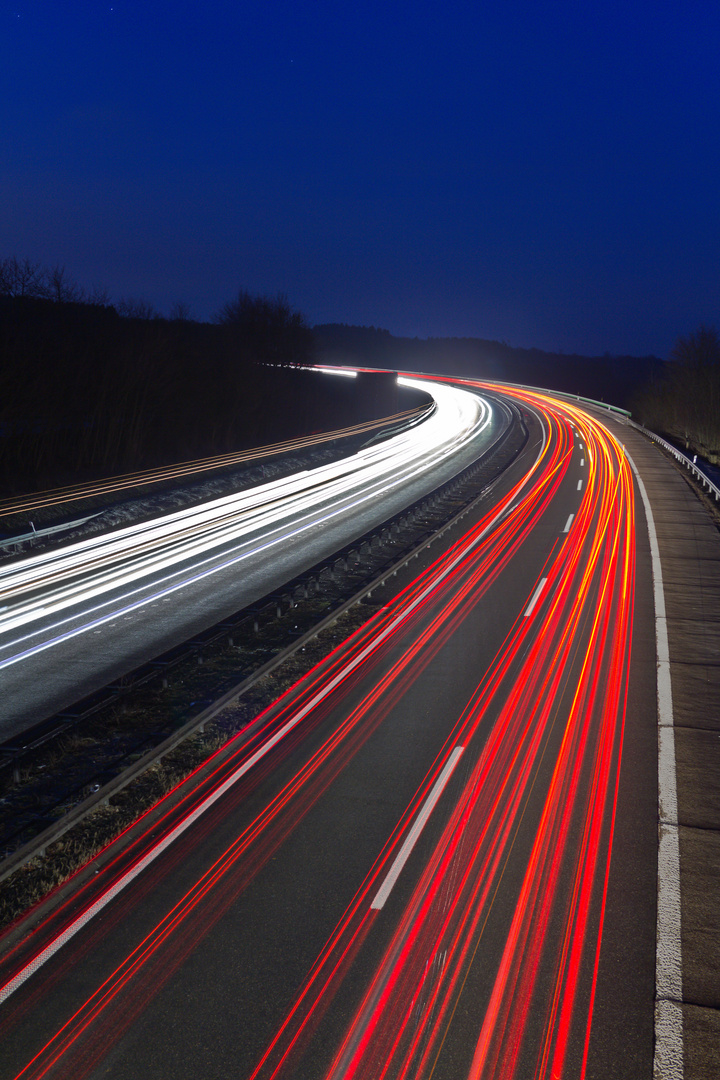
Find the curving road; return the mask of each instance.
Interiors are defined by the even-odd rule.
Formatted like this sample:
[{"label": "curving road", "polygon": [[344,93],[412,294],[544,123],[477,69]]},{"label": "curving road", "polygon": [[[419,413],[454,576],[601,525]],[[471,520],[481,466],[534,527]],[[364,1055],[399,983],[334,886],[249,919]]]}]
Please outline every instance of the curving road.
[{"label": "curving road", "polygon": [[317,1080],[400,1078],[634,1078],[651,1075],[656,864],[654,655],[648,566],[631,471],[622,448],[602,425],[580,410],[539,394],[511,391],[538,418],[530,444],[497,487],[495,502],[464,522],[441,555],[427,560],[362,628],[133,830],[99,857],[73,883],[2,939],[0,1029],[3,1078],[310,1078]]},{"label": "curving road", "polygon": [[509,422],[509,416],[473,391],[440,385],[435,388],[435,410],[429,418],[401,433],[337,462],[196,506],[8,564],[0,568],[0,694],[4,705],[0,736],[7,737],[82,697],[273,590],[456,474],[490,446]]}]

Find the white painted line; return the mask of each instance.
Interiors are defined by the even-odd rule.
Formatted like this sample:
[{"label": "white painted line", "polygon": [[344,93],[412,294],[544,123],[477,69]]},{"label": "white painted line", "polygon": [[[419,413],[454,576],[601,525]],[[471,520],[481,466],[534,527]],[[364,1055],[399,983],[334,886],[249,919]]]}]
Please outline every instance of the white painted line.
[{"label": "white painted line", "polygon": [[540,581],[536,589],[524,614],[524,617],[529,617],[533,610],[544,588],[547,581],[547,577],[543,577]]},{"label": "white painted line", "polygon": [[585,462],[585,459],[581,457],[580,466],[584,466]]},{"label": "white painted line", "polygon": [[574,513],[571,513],[567,521],[563,531],[564,533],[568,533],[574,519]]},{"label": "white painted line", "polygon": [[579,449],[583,450],[583,446],[582,443],[579,443]]},{"label": "white painted line", "polygon": [[[508,512],[508,508],[501,506],[486,527],[433,578],[418,596],[397,614],[387,626],[328,683],[278,731],[238,768],[187,817],[182,820],[166,837],[156,843],[139,862],[132,867],[88,909],[77,917],[67,928],[0,989],[0,1002],[5,1000],[93,918],[101,910],[130,883],[261,758],[292,729],[414,611],[456,568],[485,538]],[[519,491],[529,483],[544,452],[547,431],[542,426],[542,442],[534,464],[517,487]]]},{"label": "white painted line", "polygon": [[578,482],[577,489],[579,492],[582,488],[582,486],[583,482],[581,478]]},{"label": "white painted line", "polygon": [[371,904],[371,909],[381,910],[384,905],[427,821],[442,793],[465,747],[457,746],[452,752],[415,821],[378,892]]},{"label": "white painted line", "polygon": [[645,511],[650,545],[655,607],[657,669],[657,705],[659,730],[658,767],[658,890],[656,951],[655,1032],[654,1080],[682,1080],[684,1073],[680,871],[676,768],[674,740],[674,723],[667,624],[659,549],[652,511],[645,487],[632,457],[626,454],[635,474]]}]

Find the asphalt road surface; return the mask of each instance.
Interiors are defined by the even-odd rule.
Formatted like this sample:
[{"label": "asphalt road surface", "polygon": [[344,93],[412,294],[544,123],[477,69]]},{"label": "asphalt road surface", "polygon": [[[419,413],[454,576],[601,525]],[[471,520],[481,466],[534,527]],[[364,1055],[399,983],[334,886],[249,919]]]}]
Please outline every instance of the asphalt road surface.
[{"label": "asphalt road surface", "polygon": [[473,520],[465,519],[445,549],[415,563],[402,588],[351,638],[122,840],[4,938],[0,965],[0,1077],[177,1080],[186,1078],[503,1078],[649,1078],[652,1074],[656,871],[656,765],[654,641],[649,563],[642,512],[623,450],[599,423],[572,406],[516,391],[538,418],[529,445]]},{"label": "asphalt road surface", "polygon": [[0,738],[7,738],[67,706],[262,597],[451,478],[488,449],[510,422],[506,412],[467,390],[437,384],[435,413],[427,420],[392,438],[372,445],[342,461],[155,519],[20,560],[0,567]]}]

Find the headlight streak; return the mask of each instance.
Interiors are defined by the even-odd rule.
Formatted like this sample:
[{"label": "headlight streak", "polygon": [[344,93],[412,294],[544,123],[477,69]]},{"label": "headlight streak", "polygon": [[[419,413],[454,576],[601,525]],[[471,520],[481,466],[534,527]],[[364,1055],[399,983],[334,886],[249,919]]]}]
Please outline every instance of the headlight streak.
[{"label": "headlight streak", "polygon": [[[416,422],[422,418],[421,412],[415,420],[416,409],[412,409],[378,420],[364,422],[331,432],[324,432],[296,439],[223,455],[190,461],[146,471],[120,475],[85,484],[78,488],[68,487],[38,492],[31,495],[0,501],[0,518],[21,513],[26,513],[43,507],[63,505],[93,496],[117,492],[196,475],[203,472],[213,471],[251,462],[259,459],[295,451],[336,439],[373,431],[393,423]],[[332,374],[355,376],[356,372],[338,370]]]},{"label": "headlight streak", "polygon": [[[484,519],[427,570],[398,598],[355,636],[355,654],[377,646],[377,639],[385,636],[389,626],[396,625],[407,619],[429,594],[439,586],[487,536],[504,558],[508,558],[500,526],[505,529],[504,517],[507,509],[529,483],[548,449],[544,444],[535,466],[495,510],[489,512]],[[19,968],[15,963],[15,974],[5,971],[0,999],[5,998],[37,970],[39,966],[88,921],[86,916],[77,914],[77,907],[73,901],[67,916],[63,917],[63,910],[55,914],[47,928],[38,928],[33,936],[33,956],[18,956]],[[412,648],[413,658],[424,667],[440,645],[443,636],[437,633],[451,612],[449,607],[441,610],[433,625]],[[386,708],[402,693],[408,675],[400,677],[409,664],[407,654],[383,682],[380,690],[373,692],[370,699],[375,702],[384,695]],[[286,710],[275,722],[271,720],[262,727],[249,746],[240,748],[231,765],[236,766],[238,760],[247,763],[256,746],[265,744],[282,722],[283,715],[297,714],[297,704],[291,701]],[[35,1059],[37,1065],[41,1056],[47,1062],[47,1053],[55,1059],[59,1040],[67,1049],[79,1034],[77,1030],[67,1044],[68,1032],[64,1029]],[[117,859],[102,871],[105,889],[112,895],[116,895],[119,875],[124,871],[116,869]],[[347,667],[346,658],[342,658],[342,649],[337,649],[333,666],[321,679],[321,687],[337,679],[338,668]],[[156,841],[158,834],[166,837],[171,825],[163,826],[162,821],[152,826],[153,839],[158,847],[166,845],[163,839]],[[476,577],[465,589],[465,604],[474,603],[479,585]],[[141,837],[132,847],[138,851],[134,865],[148,861],[141,851],[145,837]],[[91,881],[86,909],[91,916],[97,908]],[[86,1015],[73,1017],[66,1027],[80,1024],[85,1029]],[[538,491],[542,494],[547,485],[547,478],[543,475],[538,482]],[[358,718],[354,716],[343,727],[344,732],[350,732]],[[318,683],[312,677],[306,696],[317,691]],[[190,804],[187,814],[193,816],[193,792],[184,801]],[[218,787],[225,782],[226,767],[217,781]],[[94,1017],[97,1000],[87,1003]],[[531,501],[538,497],[532,488],[526,497]],[[31,1072],[33,1076],[46,1075],[44,1066],[40,1072]],[[154,949],[147,953],[147,958],[154,954]],[[294,824],[300,818],[293,815]],[[513,512],[518,520],[516,506]],[[289,690],[285,698],[292,697]],[[342,680],[347,674],[341,672]],[[384,708],[377,715],[384,714]]]},{"label": "headlight streak", "polygon": [[[303,697],[314,705],[340,682],[386,638],[413,614],[416,609],[436,590],[448,581],[445,590],[456,587],[449,579],[470,552],[487,539],[492,546],[481,569],[477,569],[463,591],[464,599],[480,586],[487,588],[488,578],[484,583],[478,580],[491,566],[486,565],[499,555],[505,564],[510,556],[503,534],[494,531],[502,522],[504,530],[507,507],[526,486],[545,453],[543,448],[534,468],[497,507],[489,513],[397,597],[353,636],[349,656],[341,645],[331,655],[327,664],[313,670],[304,680]],[[234,768],[239,760],[244,763],[254,755],[258,746],[267,751],[267,739],[276,739],[274,732],[288,722],[297,723],[308,711],[308,705],[299,705],[295,695],[296,687],[291,687],[279,700],[279,710],[272,706],[252,725],[257,730],[249,744],[241,746],[231,763]],[[429,644],[448,619],[442,611],[434,622],[432,633],[426,632],[424,644]],[[7,996],[12,980],[0,988],[0,1000]],[[545,488],[547,480],[543,476],[538,485],[539,492]],[[536,493],[530,492],[528,499],[536,497]],[[493,577],[500,571],[496,567]],[[525,524],[524,535],[529,530]]]},{"label": "headlight streak", "polygon": [[[440,387],[436,411],[424,424],[342,461],[152,521],[74,544],[60,551],[29,557],[0,570],[0,595],[16,602],[0,615],[0,633],[8,633],[43,615],[43,626],[0,645],[0,649],[15,648],[39,634],[55,633],[78,617],[77,612],[47,627],[46,616],[83,603],[83,612],[93,615],[112,604],[113,611],[0,661],[0,669],[160,599],[168,594],[319,526],[414,479],[483,431],[490,423],[492,413],[487,403],[462,391],[448,394]],[[174,566],[181,567],[157,581],[148,595],[149,580]],[[220,559],[209,551],[239,539]],[[145,583],[118,597],[116,590],[143,579]],[[340,499],[340,508],[314,509]],[[130,598],[144,591],[147,595],[134,601]],[[24,607],[21,598],[24,590],[29,595]],[[181,580],[168,588],[167,583],[180,576]],[[106,592],[113,596],[94,604]]]},{"label": "headlight streak", "polygon": [[[386,645],[415,632],[405,654],[389,668],[273,801],[21,1072],[19,1076],[86,1075],[105,1050],[90,1037],[108,1006],[113,1007],[113,1039],[119,1037],[150,994],[159,988],[307,812],[452,634],[547,512],[572,463],[574,423],[584,443],[586,480],[578,509],[541,568],[546,584],[527,615],[535,583],[501,648],[310,972],[297,1000],[252,1074],[253,1080],[289,1077],[365,943],[388,913],[370,905],[411,832],[419,812],[458,746],[464,747],[465,774],[453,807],[435,810],[445,823],[326,1076],[335,1080],[409,1080],[433,1075],[452,1031],[458,1004],[472,983],[477,1042],[468,1055],[469,1078],[583,1077],[587,1066],[615,817],[628,676],[634,589],[634,488],[625,457],[605,428],[578,409],[531,392],[512,394],[545,417],[553,437],[544,445],[533,470],[489,513],[309,677],[299,699],[290,691],[260,718],[250,741],[184,798],[188,814],[278,734],[307,703],[318,699],[303,724],[317,723],[330,701],[322,692],[332,684],[333,703],[350,688],[360,665],[378,665]],[[116,857],[87,888],[87,907],[142,858],[148,839],[139,836],[129,855]],[[38,928],[32,953],[20,949],[15,963],[23,969],[77,916],[77,901]],[[494,899],[511,857],[523,859],[514,910],[500,913]],[[505,924],[504,945],[484,961],[493,965],[478,983],[478,957],[482,955],[489,922]],[[153,826],[153,839],[171,832],[179,819],[170,812]],[[0,982],[15,977],[4,962]]]}]

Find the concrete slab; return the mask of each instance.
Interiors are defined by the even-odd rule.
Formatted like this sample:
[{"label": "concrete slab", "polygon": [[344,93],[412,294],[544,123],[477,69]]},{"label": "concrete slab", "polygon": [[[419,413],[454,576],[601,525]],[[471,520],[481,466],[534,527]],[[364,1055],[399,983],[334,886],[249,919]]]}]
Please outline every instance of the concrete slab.
[{"label": "concrete slab", "polygon": [[720,879],[720,832],[682,827],[679,829],[681,878],[683,991],[684,1001],[715,1009],[720,1008],[720,891],[717,886]]},{"label": "concrete slab", "polygon": [[676,726],[696,727],[720,732],[720,664],[671,662],[671,677],[673,689],[673,706]]},{"label": "concrete slab", "polygon": [[662,545],[660,549],[663,578],[663,582],[683,583],[701,590],[708,588],[716,589],[720,587],[720,541],[718,547],[719,557],[715,560],[677,557],[674,553],[670,554],[666,549],[668,545]]},{"label": "concrete slab", "polygon": [[674,618],[669,629],[669,637],[670,655],[673,660],[683,660],[698,663],[711,664],[720,663],[720,629],[715,625],[698,620]]},{"label": "concrete slab", "polygon": [[656,522],[661,527],[667,526],[686,525],[690,534],[696,527],[703,533],[705,522],[700,518],[699,510],[707,517],[699,501],[697,506],[680,497],[674,492],[663,489],[658,490],[651,484],[648,492],[654,498],[657,505]]},{"label": "concrete slab", "polygon": [[683,1080],[718,1080],[720,1076],[720,536],[716,514],[669,458],[640,434],[628,431],[625,441],[642,476],[651,503],[658,540],[663,576],[671,665],[680,837],[680,859],[684,1061]]},{"label": "concrete slab", "polygon": [[678,793],[678,815],[680,824],[703,829],[720,829],[720,732],[693,728],[675,728],[675,744]]},{"label": "concrete slab", "polygon": [[673,556],[681,558],[708,559],[713,560],[717,558],[717,537],[716,530],[712,529],[701,536],[688,536],[686,528],[681,524],[656,529],[659,543],[672,543]]},{"label": "concrete slab", "polygon": [[[667,541],[671,543],[680,542],[684,545],[690,544],[699,545],[698,554],[704,545],[717,543],[718,533],[711,522],[708,528],[706,523],[701,524],[688,519],[685,515],[675,515],[672,519],[667,518],[656,523],[656,531],[660,542]],[[712,557],[711,553],[706,550],[702,553],[707,557]]]},{"label": "concrete slab", "polygon": [[701,589],[684,583],[680,583],[673,579],[668,582],[664,582],[666,613],[669,619],[679,618],[698,619],[712,623],[720,623],[720,584],[707,586]]},{"label": "concrete slab", "polygon": [[693,1005],[683,1005],[684,1067],[684,1080],[716,1080],[720,1075],[720,1011]]}]

